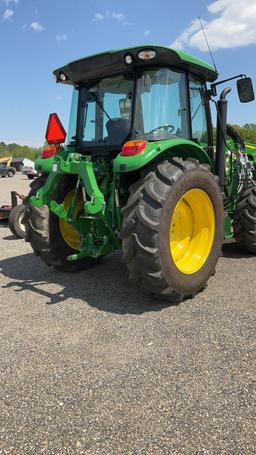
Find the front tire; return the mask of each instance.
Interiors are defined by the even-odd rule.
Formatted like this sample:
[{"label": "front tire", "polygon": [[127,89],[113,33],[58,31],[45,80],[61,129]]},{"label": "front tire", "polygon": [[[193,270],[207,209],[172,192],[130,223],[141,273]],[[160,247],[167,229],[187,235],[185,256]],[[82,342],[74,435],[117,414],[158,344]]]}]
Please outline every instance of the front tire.
[{"label": "front tire", "polygon": [[207,166],[201,165],[194,159],[184,161],[180,158],[175,158],[160,164],[152,171],[147,172],[140,181],[130,187],[131,194],[126,205],[123,210],[124,215],[122,233],[123,259],[127,266],[132,281],[138,283],[147,291],[170,300],[180,301],[187,297],[192,296],[204,288],[210,276],[214,274],[216,265],[220,255],[224,236],[224,211],[222,198],[216,178],[209,170]]},{"label": "front tire", "polygon": [[[60,220],[56,215],[52,213],[46,205],[38,209],[30,203],[30,197],[37,194],[36,193],[44,184],[48,175],[42,175],[31,183],[31,190],[25,201],[26,208],[25,217],[25,221],[26,233],[25,240],[30,243],[36,256],[38,256],[49,266],[53,265],[57,269],[66,272],[75,272],[89,267],[95,264],[97,260],[89,257],[70,262],[66,257],[78,252],[80,242],[80,238],[78,232],[71,228],[69,224]],[[52,195],[52,199],[59,203],[63,202],[68,194],[74,189],[76,181],[72,178],[63,176],[56,190]],[[66,239],[64,236],[67,231]]]}]

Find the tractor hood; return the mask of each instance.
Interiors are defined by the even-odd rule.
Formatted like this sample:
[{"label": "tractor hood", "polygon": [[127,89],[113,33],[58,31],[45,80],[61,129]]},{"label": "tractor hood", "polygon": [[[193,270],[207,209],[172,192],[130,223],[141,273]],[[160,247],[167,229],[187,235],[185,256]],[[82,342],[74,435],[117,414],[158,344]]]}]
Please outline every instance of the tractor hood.
[{"label": "tractor hood", "polygon": [[[105,77],[117,74],[133,72],[141,68],[161,66],[169,66],[183,70],[188,70],[193,73],[201,79],[205,81],[213,82],[217,79],[218,74],[212,66],[205,62],[181,51],[175,50],[160,46],[146,45],[120,50],[109,51],[80,59],[72,62],[62,67],[57,69],[53,72],[57,82],[72,85],[78,85],[101,79]],[[155,56],[149,59],[143,59],[139,58],[139,53],[144,50],[154,51]],[[126,59],[128,55],[130,62],[128,63]]]}]

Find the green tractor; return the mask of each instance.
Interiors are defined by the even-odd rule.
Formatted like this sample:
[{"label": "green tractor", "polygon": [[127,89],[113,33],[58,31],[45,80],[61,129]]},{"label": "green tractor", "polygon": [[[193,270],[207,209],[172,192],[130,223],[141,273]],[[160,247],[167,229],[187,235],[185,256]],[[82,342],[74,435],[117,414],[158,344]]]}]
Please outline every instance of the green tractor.
[{"label": "green tractor", "polygon": [[[100,258],[116,250],[123,249],[123,260],[128,269],[131,280],[157,296],[176,301],[192,296],[205,287],[208,280],[214,274],[224,239],[233,239],[249,252],[256,253],[256,147],[252,144],[246,149],[241,137],[227,124],[227,95],[231,88],[224,88],[218,101],[214,101],[217,91],[217,85],[228,80],[216,82],[218,74],[212,66],[186,53],[159,46],[138,46],[132,48],[102,53],[72,62],[54,71],[56,82],[74,86],[69,127],[67,136],[57,114],[50,115],[46,133],[47,146],[36,164],[40,175],[31,185],[31,190],[26,200],[26,238],[35,252],[45,263],[63,271],[74,271],[87,268]],[[254,99],[251,79],[242,74],[229,79],[236,79],[240,102],[248,102]],[[213,144],[213,132],[210,109],[210,101],[216,104],[217,117],[216,148]]]}]

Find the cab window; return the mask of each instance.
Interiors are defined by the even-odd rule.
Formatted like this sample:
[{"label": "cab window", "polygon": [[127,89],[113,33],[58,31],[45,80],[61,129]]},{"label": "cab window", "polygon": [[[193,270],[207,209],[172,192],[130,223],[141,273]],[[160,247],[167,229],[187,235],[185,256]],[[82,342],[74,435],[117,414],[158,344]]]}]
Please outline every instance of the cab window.
[{"label": "cab window", "polygon": [[208,136],[206,115],[205,96],[205,85],[201,81],[197,80],[192,76],[190,74],[189,81],[190,107],[191,113],[192,139],[203,147],[208,147]]},{"label": "cab window", "polygon": [[168,68],[161,68],[152,70],[145,71],[142,76],[138,79],[137,86],[137,90],[134,127],[135,137],[139,139],[153,140],[162,140],[180,137],[184,138],[188,138],[188,128],[189,122],[188,118],[187,105],[186,77],[183,72],[175,71]]}]

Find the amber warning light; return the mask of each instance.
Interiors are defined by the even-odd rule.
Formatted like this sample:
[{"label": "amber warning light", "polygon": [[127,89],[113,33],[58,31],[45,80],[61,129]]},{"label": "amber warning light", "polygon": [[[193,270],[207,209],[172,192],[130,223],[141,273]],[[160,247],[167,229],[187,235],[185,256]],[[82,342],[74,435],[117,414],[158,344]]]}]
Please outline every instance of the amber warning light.
[{"label": "amber warning light", "polygon": [[46,148],[42,150],[41,157],[44,159],[50,158],[56,155],[59,150],[60,150],[60,146],[58,145],[54,145],[56,146],[51,146]]},{"label": "amber warning light", "polygon": [[122,156],[133,156],[138,154],[145,150],[145,149],[147,145],[147,141],[133,140],[134,141],[129,141],[124,144],[122,148],[121,155]]},{"label": "amber warning light", "polygon": [[53,113],[49,115],[48,125],[47,126],[45,138],[48,144],[52,145],[53,144],[60,144],[65,142],[66,136],[66,132],[57,114]]}]

